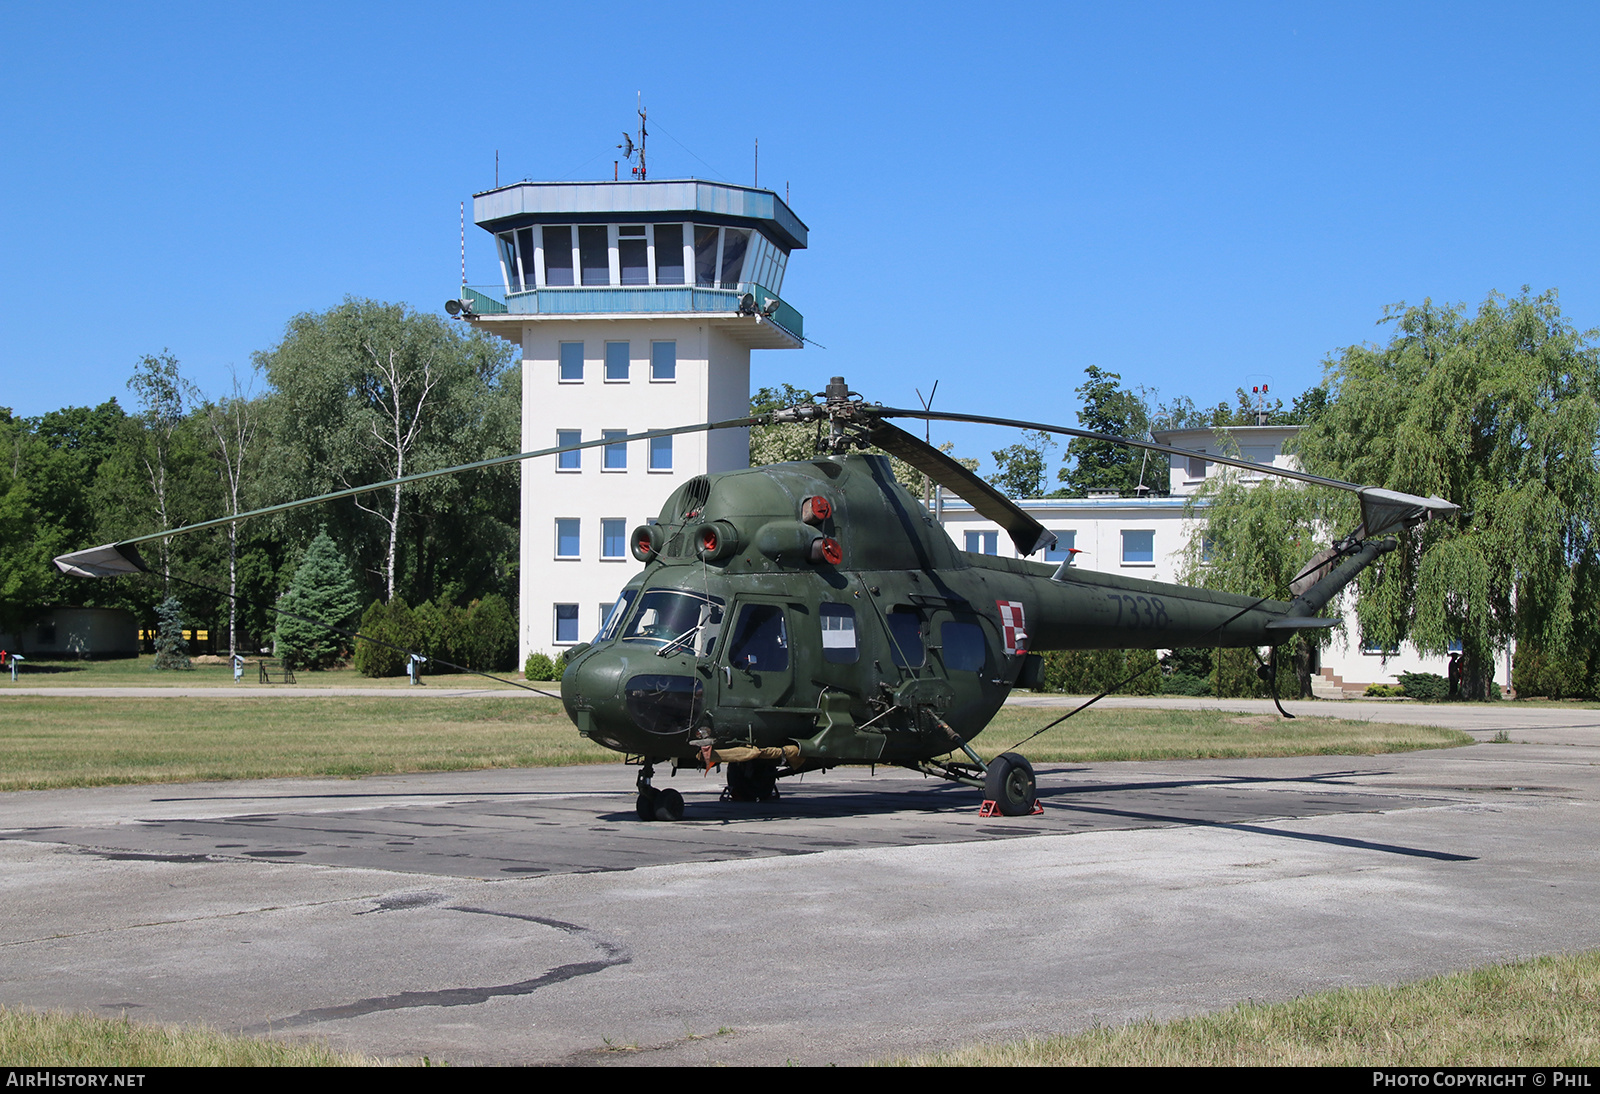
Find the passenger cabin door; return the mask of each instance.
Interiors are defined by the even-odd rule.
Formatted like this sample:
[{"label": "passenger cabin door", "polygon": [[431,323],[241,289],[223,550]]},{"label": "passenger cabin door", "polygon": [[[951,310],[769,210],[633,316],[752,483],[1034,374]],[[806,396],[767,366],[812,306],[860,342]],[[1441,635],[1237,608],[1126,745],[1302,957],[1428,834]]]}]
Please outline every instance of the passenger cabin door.
[{"label": "passenger cabin door", "polygon": [[801,718],[807,725],[798,724],[795,712],[785,709],[793,694],[796,671],[793,608],[782,599],[773,597],[745,596],[737,599],[723,632],[722,653],[718,665],[722,721],[747,722],[754,733],[766,728],[788,734],[807,729],[810,719]]}]

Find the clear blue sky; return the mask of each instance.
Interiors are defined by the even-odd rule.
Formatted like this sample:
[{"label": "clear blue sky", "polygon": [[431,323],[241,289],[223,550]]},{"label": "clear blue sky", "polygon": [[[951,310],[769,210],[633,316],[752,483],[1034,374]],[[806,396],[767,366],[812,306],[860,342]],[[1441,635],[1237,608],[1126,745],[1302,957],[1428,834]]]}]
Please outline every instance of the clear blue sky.
[{"label": "clear blue sky", "polygon": [[[755,354],[753,382],[813,386],[840,372],[869,398],[907,405],[939,379],[939,407],[1071,422],[1087,364],[1205,405],[1263,380],[1286,399],[1319,380],[1323,357],[1350,343],[1383,339],[1382,308],[1397,301],[1479,302],[1492,290],[1555,289],[1578,327],[1600,326],[1596,63],[1600,10],[1591,4],[1084,5],[412,4],[32,4],[0,3],[0,401],[23,414],[120,397],[137,357],[170,347],[200,387],[216,394],[301,311],[330,308],[348,294],[438,310],[458,280],[458,203],[500,180],[608,178],[641,89],[651,116],[650,175],[752,181],[752,142],[760,138],[760,182],[783,193],[811,230],[811,249],[794,255],[785,289],[823,349]],[[468,280],[497,278],[489,237],[468,223]],[[999,432],[947,432],[969,456],[1012,442]]]}]

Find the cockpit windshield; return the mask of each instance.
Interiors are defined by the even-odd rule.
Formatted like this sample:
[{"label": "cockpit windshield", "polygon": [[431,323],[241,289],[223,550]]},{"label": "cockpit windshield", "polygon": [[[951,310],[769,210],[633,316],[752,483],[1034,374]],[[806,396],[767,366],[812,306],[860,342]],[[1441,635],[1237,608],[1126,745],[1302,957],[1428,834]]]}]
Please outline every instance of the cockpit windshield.
[{"label": "cockpit windshield", "polygon": [[622,635],[622,641],[648,642],[657,645],[659,654],[690,653],[703,658],[711,655],[722,625],[724,604],[723,599],[681,590],[651,589],[641,595],[638,608]]}]

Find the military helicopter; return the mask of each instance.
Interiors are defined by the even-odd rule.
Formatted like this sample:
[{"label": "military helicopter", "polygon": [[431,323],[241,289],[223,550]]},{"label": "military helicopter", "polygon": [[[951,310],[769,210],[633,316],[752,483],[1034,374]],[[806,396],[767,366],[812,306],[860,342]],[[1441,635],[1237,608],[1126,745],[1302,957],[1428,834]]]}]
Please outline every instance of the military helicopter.
[{"label": "military helicopter", "polygon": [[[625,440],[782,422],[816,422],[819,440],[815,459],[693,477],[668,496],[656,521],[634,529],[630,551],[645,567],[625,585],[594,641],[569,650],[560,698],[580,734],[638,763],[636,814],[642,820],[681,820],[685,803],[677,789],[654,787],[655,766],[726,766],[730,798],[761,801],[775,796],[778,779],[842,765],[897,765],[980,789],[1003,816],[1035,810],[1035,774],[1025,757],[1010,751],[986,763],[970,746],[1013,689],[1038,683],[1043,650],[1278,646],[1297,632],[1336,625],[1318,614],[1360,571],[1398,544],[1384,534],[1454,512],[1454,504],[1206,453],[1208,461],[1355,492],[1363,522],[1311,561],[1284,602],[1080,570],[958,550],[925,507],[895,480],[886,451],[955,493],[1005,530],[1023,557],[1053,545],[1056,536],[975,473],[888,419],[912,418],[1000,425],[1096,439],[1187,458],[1188,450],[1054,425],[869,404],[836,376],[811,401],[758,416],[638,433]],[[54,561],[62,571],[91,578],[144,571],[136,544],[426,478],[613,442],[607,438],[407,476],[62,555]]]}]

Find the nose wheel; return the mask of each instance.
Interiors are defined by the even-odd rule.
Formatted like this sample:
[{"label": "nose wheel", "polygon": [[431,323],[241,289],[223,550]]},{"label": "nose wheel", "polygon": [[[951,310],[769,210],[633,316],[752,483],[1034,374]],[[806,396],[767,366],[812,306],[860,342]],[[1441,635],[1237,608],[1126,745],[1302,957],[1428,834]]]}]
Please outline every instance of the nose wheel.
[{"label": "nose wheel", "polygon": [[653,774],[653,764],[647,761],[642,768],[637,780],[638,794],[636,801],[636,815],[640,821],[680,821],[684,814],[684,800],[680,792],[673,788],[657,789],[649,784]]}]

